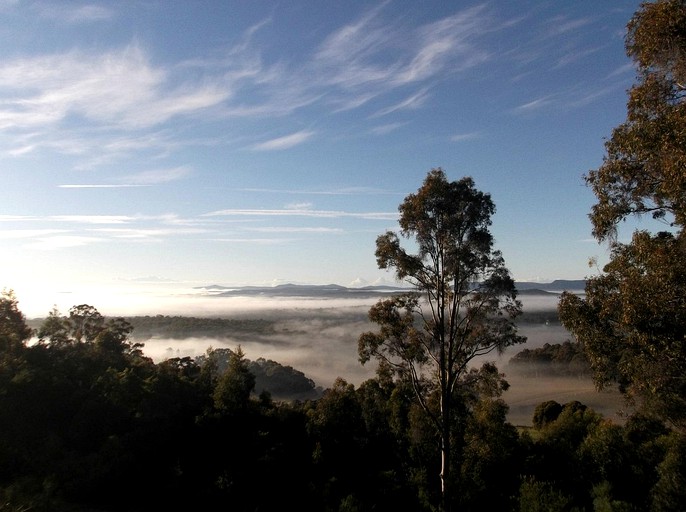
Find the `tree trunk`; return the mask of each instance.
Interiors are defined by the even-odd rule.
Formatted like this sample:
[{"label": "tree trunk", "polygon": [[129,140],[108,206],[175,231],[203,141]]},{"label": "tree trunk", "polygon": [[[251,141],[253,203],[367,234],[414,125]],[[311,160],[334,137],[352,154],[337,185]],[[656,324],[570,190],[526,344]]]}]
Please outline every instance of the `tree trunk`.
[{"label": "tree trunk", "polygon": [[449,462],[450,456],[448,452],[448,447],[445,446],[445,441],[443,441],[441,451],[441,475],[440,473],[441,481],[441,495],[440,512],[449,512],[448,507],[449,507],[448,500],[448,485],[447,480],[449,472]]},{"label": "tree trunk", "polygon": [[450,425],[450,401],[446,398],[445,393],[442,398],[441,413],[441,472],[440,474],[441,484],[440,512],[450,512],[451,485],[450,480],[451,450]]}]

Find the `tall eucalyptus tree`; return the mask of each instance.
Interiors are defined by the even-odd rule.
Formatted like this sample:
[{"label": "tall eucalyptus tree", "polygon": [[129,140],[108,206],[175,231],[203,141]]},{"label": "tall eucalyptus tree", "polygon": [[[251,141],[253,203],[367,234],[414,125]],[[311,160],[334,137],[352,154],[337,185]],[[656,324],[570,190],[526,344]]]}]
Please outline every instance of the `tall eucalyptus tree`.
[{"label": "tall eucalyptus tree", "polygon": [[441,463],[441,510],[449,510],[456,478],[451,474],[456,405],[463,387],[493,378],[493,365],[487,365],[482,373],[469,368],[474,359],[524,341],[517,333],[514,319],[521,311],[514,284],[500,252],[493,249],[494,241],[489,229],[495,207],[490,195],[477,190],[469,177],[450,182],[441,168],[430,170],[418,192],[408,195],[399,207],[400,236],[413,241],[414,255],[402,247],[397,233],[389,231],[376,238],[376,257],[379,268],[394,270],[397,278],[412,285],[415,291],[381,300],[369,310],[369,319],[380,326],[380,331],[363,333],[359,340],[359,357],[363,364],[373,358],[384,368],[411,382],[418,402],[430,419],[440,441]]}]

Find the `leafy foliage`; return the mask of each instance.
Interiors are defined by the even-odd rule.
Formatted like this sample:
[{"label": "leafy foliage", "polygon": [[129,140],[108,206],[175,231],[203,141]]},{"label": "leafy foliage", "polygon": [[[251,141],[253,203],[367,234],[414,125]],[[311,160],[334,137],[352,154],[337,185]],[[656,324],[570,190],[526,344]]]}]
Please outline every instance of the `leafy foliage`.
[{"label": "leafy foliage", "polygon": [[[598,199],[590,214],[594,235],[599,241],[610,240],[611,260],[600,275],[588,280],[584,299],[568,293],[563,294],[559,307],[562,323],[582,344],[588,356],[598,387],[617,381],[629,398],[682,429],[686,429],[686,316],[686,276],[683,263],[686,259],[686,239],[683,230],[686,220],[686,69],[686,4],[681,0],[662,0],[643,3],[628,25],[626,48],[639,70],[639,80],[629,93],[626,121],[615,129],[606,144],[607,154],[601,167],[589,173],[586,179]],[[616,238],[618,224],[631,215],[641,216],[648,215],[665,222],[668,231],[653,233],[646,231],[635,232],[630,243],[619,243]]]},{"label": "leafy foliage", "polygon": [[435,431],[441,447],[441,509],[451,507],[453,484],[451,456],[454,434],[451,430],[458,405],[461,387],[469,383],[478,386],[480,377],[490,372],[468,374],[469,363],[476,358],[524,341],[517,333],[513,320],[521,311],[521,305],[516,299],[516,290],[499,251],[494,250],[489,228],[495,207],[489,195],[477,190],[469,177],[450,183],[440,168],[429,172],[417,193],[408,195],[399,207],[400,234],[414,242],[416,254],[408,253],[401,245],[399,236],[390,230],[377,238],[376,258],[379,268],[394,270],[397,278],[412,284],[417,291],[381,300],[369,310],[369,319],[380,326],[380,331],[361,334],[359,341],[360,362],[364,363],[373,358],[379,361],[383,369],[394,373],[412,386],[415,396]]},{"label": "leafy foliage", "polygon": [[[249,393],[256,380],[249,368],[284,369],[274,361],[247,362],[239,350],[211,349],[202,359],[173,358],[154,365],[131,340],[127,322],[102,320],[95,307],[78,307],[79,322],[55,312],[46,320],[41,341],[29,344],[30,330],[12,293],[0,297],[0,333],[9,342],[0,347],[0,508],[10,511],[30,510],[59,512],[214,509],[249,510],[356,510],[363,511],[432,510],[437,498],[438,436],[414,396],[411,384],[384,370],[357,388],[340,379],[317,400],[279,402]],[[654,417],[635,416],[623,426],[611,424],[577,402],[569,402],[539,425],[536,438],[520,433],[506,420],[507,406],[498,397],[507,386],[493,364],[469,370],[454,391],[451,430],[455,480],[461,482],[463,491],[451,503],[463,510],[540,510],[557,506],[587,510],[681,510],[683,503],[683,440]],[[436,394],[426,397],[431,407],[439,406]]]},{"label": "leafy foliage", "polygon": [[311,399],[319,397],[320,391],[313,380],[309,378],[302,372],[290,366],[281,364],[275,361],[262,358],[258,358],[257,360],[248,362],[248,369],[255,377],[255,389],[258,394],[267,391],[274,399],[281,400],[298,400]]},{"label": "leafy foliage", "polygon": [[247,361],[242,351],[239,346],[236,351],[231,352],[227,367],[221,376],[218,380],[214,390],[213,396],[215,408],[225,411],[234,411],[243,409],[248,406],[250,397],[255,385],[255,376],[250,372]]},{"label": "leafy foliage", "polygon": [[[257,395],[265,393],[278,400],[301,400],[318,398],[321,394],[321,389],[316,386],[315,382],[302,372],[287,365],[283,365],[275,361],[259,358],[255,361],[251,361],[241,356],[245,363],[246,369],[254,378],[254,391]],[[195,362],[203,368],[207,377],[216,384],[217,380],[229,369],[236,356],[236,351],[226,348],[211,349],[205,354],[195,358]]]},{"label": "leafy foliage", "polygon": [[563,408],[561,404],[554,400],[549,400],[539,404],[535,409],[532,421],[533,427],[537,429],[540,429],[558,419],[558,418],[562,412]]},{"label": "leafy foliage", "polygon": [[645,2],[629,22],[626,43],[627,53],[637,65],[640,74],[638,83],[630,89],[627,107],[627,120],[615,129],[606,144],[607,154],[601,167],[588,173],[587,180],[599,200],[590,213],[595,236],[602,240],[614,234],[617,224],[628,216],[648,214],[656,218],[669,219],[674,225],[683,226],[686,220],[685,198],[686,190],[686,147],[684,143],[686,76],[686,6],[682,0],[660,0],[655,2]]},{"label": "leafy foliage", "polygon": [[582,347],[578,342],[573,342],[568,340],[560,344],[545,343],[542,347],[533,349],[524,349],[513,356],[508,363],[509,369],[528,376],[545,376],[549,377],[562,376],[583,376],[589,372],[590,366]]},{"label": "leafy foliage", "polygon": [[641,400],[644,406],[678,425],[684,425],[686,421],[686,312],[686,270],[682,264],[686,255],[683,238],[665,234],[652,236],[645,232],[636,232],[631,245],[615,245],[612,261],[605,267],[605,274],[589,281],[585,299],[570,295],[563,296],[560,306],[564,323],[584,346],[599,386],[618,381],[627,395]]}]

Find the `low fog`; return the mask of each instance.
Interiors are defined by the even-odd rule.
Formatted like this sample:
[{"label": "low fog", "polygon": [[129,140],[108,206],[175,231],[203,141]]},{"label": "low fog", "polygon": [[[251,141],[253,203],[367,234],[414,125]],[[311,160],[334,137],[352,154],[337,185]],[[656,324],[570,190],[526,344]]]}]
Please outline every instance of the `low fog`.
[{"label": "low fog", "polygon": [[339,305],[334,308],[318,308],[314,307],[285,309],[244,310],[229,317],[234,318],[252,318],[273,320],[274,333],[269,335],[257,334],[247,341],[245,337],[216,339],[208,338],[166,339],[149,339],[144,341],[144,353],[158,362],[171,357],[197,356],[206,352],[209,347],[236,349],[239,345],[248,359],[255,360],[259,358],[270,359],[301,371],[323,388],[330,387],[339,376],[356,385],[375,375],[375,366],[369,363],[363,367],[358,361],[357,350],[357,339],[361,333],[375,327],[365,318],[369,306],[353,305]]},{"label": "low fog", "polygon": [[[208,301],[204,299],[188,312],[172,314],[262,319],[274,321],[274,334],[266,335],[256,334],[250,339],[229,337],[220,339],[201,338],[173,339],[145,339],[144,352],[157,362],[171,357],[196,356],[205,353],[208,348],[236,348],[239,344],[248,358],[253,360],[261,357],[297,368],[324,388],[329,387],[338,376],[357,386],[375,373],[375,366],[372,361],[363,366],[358,362],[357,341],[362,332],[376,330],[377,326],[367,321],[367,312],[377,299],[303,299],[213,298]],[[559,324],[541,325],[524,324],[519,327],[520,334],[527,337],[527,343],[509,348],[501,357],[496,354],[486,356],[483,360],[495,360],[502,368],[510,357],[524,348],[537,348],[547,343],[561,343],[571,337]],[[553,311],[558,301],[553,295],[541,297],[525,297],[523,301],[526,311]]]},{"label": "low fog", "polygon": [[[273,322],[273,331],[268,334],[222,338],[150,339],[144,340],[144,352],[157,362],[172,357],[197,356],[206,352],[208,348],[242,348],[248,359],[266,358],[297,368],[323,388],[330,387],[338,376],[357,386],[375,374],[376,365],[372,361],[363,366],[358,362],[357,339],[362,332],[377,328],[367,320],[367,310],[377,299],[305,299],[213,298],[208,300],[203,299],[182,313],[167,310],[166,314],[175,314],[237,318],[265,319]],[[495,361],[512,387],[503,396],[510,406],[510,420],[515,424],[530,424],[534,408],[544,400],[555,400],[562,403],[578,399],[606,416],[621,420],[617,413],[624,406],[617,391],[597,393],[590,378],[548,377],[523,377],[508,367],[508,360],[520,350],[538,348],[546,343],[555,344],[571,339],[570,334],[557,322],[523,322],[519,327],[520,334],[527,337],[527,343],[508,348],[503,355],[491,354],[478,361]],[[525,295],[522,299],[524,312],[555,311],[558,299],[556,295],[536,296]]]}]

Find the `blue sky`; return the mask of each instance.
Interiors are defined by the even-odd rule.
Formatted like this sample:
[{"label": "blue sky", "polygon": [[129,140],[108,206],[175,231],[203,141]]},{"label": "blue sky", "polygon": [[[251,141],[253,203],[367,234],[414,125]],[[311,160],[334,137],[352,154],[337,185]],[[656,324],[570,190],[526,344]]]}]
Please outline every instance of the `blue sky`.
[{"label": "blue sky", "polygon": [[515,280],[575,279],[596,272],[586,264],[591,256],[606,261],[606,249],[593,241],[587,216],[594,199],[581,176],[602,163],[604,140],[625,117],[626,93],[636,74],[624,51],[624,30],[639,1],[567,2],[537,0],[476,2],[414,1],[361,2],[281,1],[125,1],[96,3],[0,0],[0,286],[15,289],[21,302],[43,295],[37,306],[48,311],[56,294],[97,289],[104,301],[108,290],[133,290],[144,283],[182,288],[208,284],[337,283],[345,285],[392,281],[392,275],[375,267],[375,236],[397,226],[397,207],[406,195],[417,190],[429,169],[441,166],[452,180],[471,175],[479,189],[491,194],[497,209],[491,229]]}]

